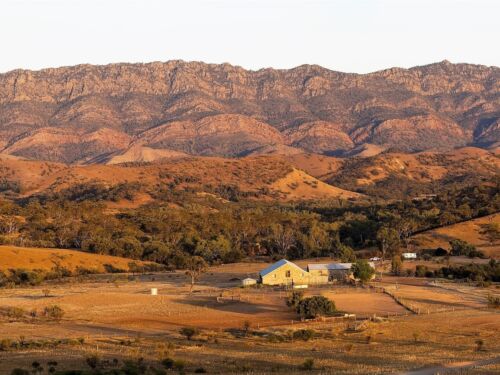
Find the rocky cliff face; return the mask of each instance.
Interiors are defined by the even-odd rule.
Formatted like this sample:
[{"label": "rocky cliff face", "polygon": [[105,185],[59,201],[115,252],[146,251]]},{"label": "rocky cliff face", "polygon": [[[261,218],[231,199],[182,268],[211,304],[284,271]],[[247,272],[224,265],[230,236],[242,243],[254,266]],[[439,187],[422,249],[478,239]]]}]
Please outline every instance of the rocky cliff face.
[{"label": "rocky cliff face", "polygon": [[444,62],[410,69],[395,68],[366,75],[339,73],[316,66],[302,66],[288,70],[265,69],[257,71],[249,71],[228,64],[214,65],[195,62],[170,61],[165,63],[135,64],[117,64],[105,66],[85,65],[32,72],[19,70],[0,75],[0,152],[23,157],[75,163],[103,159],[99,156],[128,150],[132,145],[203,155],[241,156],[263,149],[283,150],[289,147],[325,154],[343,152],[366,143],[379,145],[387,149],[414,151],[430,149],[448,149],[469,144],[486,147],[499,141],[500,103],[500,68]]}]

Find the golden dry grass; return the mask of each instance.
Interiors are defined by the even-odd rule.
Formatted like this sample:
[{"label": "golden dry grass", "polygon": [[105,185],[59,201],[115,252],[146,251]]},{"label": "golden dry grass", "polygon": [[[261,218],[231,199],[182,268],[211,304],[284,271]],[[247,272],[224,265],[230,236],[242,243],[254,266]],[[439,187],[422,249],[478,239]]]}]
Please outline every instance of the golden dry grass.
[{"label": "golden dry grass", "polygon": [[[346,320],[301,323],[285,304],[286,292],[267,288],[241,289],[238,285],[240,280],[248,275],[252,276],[266,265],[261,263],[241,263],[210,268],[196,287],[194,293],[190,295],[187,276],[180,272],[130,277],[123,275],[106,276],[83,282],[0,290],[1,307],[19,307],[28,311],[55,304],[62,307],[66,313],[60,324],[32,318],[12,319],[0,317],[0,339],[18,339],[21,334],[25,340],[84,337],[84,345],[63,345],[54,349],[31,349],[20,351],[0,352],[0,374],[14,367],[26,367],[34,360],[57,359],[61,368],[85,368],[84,358],[96,352],[102,357],[120,359],[142,357],[151,364],[158,366],[158,358],[165,355],[186,361],[188,373],[201,366],[211,373],[268,373],[272,370],[284,374],[300,372],[299,366],[308,358],[313,358],[316,373],[362,374],[393,373],[418,368],[494,357],[500,349],[496,334],[500,329],[499,311],[485,309],[488,290],[449,283],[429,287],[416,278],[384,278],[384,286],[409,303],[436,307],[430,314],[393,316],[406,311],[388,295],[359,288],[333,287],[306,290],[306,295],[321,294],[333,299],[338,308],[350,313],[384,316],[390,311],[391,318],[378,322],[368,322],[358,333],[345,330],[351,324]],[[275,341],[272,336],[288,337],[288,332],[302,328],[314,329],[317,337],[310,341]],[[198,326],[203,332],[193,341],[188,341],[179,334],[179,329],[186,326]],[[234,329],[242,329],[245,321],[250,322],[252,333],[247,337],[233,334]],[[484,340],[484,351],[475,351],[477,339]],[[150,296],[150,287],[159,287],[159,296]],[[50,288],[50,297],[44,297],[43,288]],[[495,365],[484,366],[495,369]]]},{"label": "golden dry grass", "polygon": [[272,189],[282,192],[287,200],[320,199],[334,198],[351,199],[358,199],[363,197],[364,195],[341,189],[324,183],[300,170],[294,169],[294,170],[282,178],[278,180],[271,185]]},{"label": "golden dry grass", "polygon": [[[59,249],[16,247],[3,244],[0,248],[0,271],[7,271],[10,269],[19,269],[32,270],[36,269],[45,270],[51,270],[54,266],[59,265],[73,271],[78,267],[104,272],[104,264],[111,264],[117,268],[121,269],[128,270],[128,265],[131,261],[130,259],[106,255],[91,254],[79,251]],[[136,261],[139,265],[144,262]]]},{"label": "golden dry grass", "polygon": [[449,241],[453,239],[460,239],[468,242],[474,245],[488,256],[500,258],[500,244],[495,244],[491,245],[484,236],[480,233],[481,229],[481,225],[493,222],[500,222],[500,214],[495,214],[452,225],[442,227],[419,234],[413,237],[419,247],[426,248],[434,248],[441,247],[446,249],[450,248]]}]

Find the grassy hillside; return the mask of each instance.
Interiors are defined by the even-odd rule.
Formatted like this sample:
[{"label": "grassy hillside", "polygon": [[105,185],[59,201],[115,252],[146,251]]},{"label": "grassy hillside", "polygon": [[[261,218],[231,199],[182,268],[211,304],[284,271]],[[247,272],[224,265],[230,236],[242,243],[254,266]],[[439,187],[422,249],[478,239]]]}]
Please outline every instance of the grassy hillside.
[{"label": "grassy hillside", "polygon": [[442,227],[419,234],[414,237],[414,240],[418,243],[419,247],[426,248],[434,248],[441,247],[447,249],[449,248],[449,241],[455,239],[460,239],[468,242],[474,245],[488,256],[492,256],[496,258],[500,258],[500,243],[495,243],[491,245],[484,236],[480,233],[482,225],[492,222],[500,222],[500,214],[497,213],[492,215],[452,225]]},{"label": "grassy hillside", "polygon": [[139,265],[144,264],[144,262],[131,260],[126,258],[104,255],[92,254],[78,251],[61,249],[33,248],[6,246],[0,246],[0,271],[8,271],[9,269],[42,270],[47,271],[52,269],[53,267],[58,266],[74,271],[78,268],[83,268],[100,272],[106,272],[105,265],[109,264],[118,269],[129,270],[129,263],[134,262]]}]

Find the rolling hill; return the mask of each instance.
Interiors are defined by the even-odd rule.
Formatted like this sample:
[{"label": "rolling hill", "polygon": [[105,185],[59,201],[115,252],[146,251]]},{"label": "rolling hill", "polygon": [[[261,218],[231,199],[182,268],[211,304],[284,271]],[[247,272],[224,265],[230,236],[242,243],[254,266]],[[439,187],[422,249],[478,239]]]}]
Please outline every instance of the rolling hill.
[{"label": "rolling hill", "polygon": [[2,260],[0,263],[0,271],[7,272],[11,269],[38,270],[48,271],[57,266],[63,267],[73,272],[78,268],[83,268],[101,273],[105,272],[105,265],[111,265],[115,268],[128,271],[130,261],[140,265],[145,263],[141,261],[134,261],[130,259],[115,256],[94,254],[74,250],[58,249],[51,249],[5,246],[0,246],[0,256]]}]

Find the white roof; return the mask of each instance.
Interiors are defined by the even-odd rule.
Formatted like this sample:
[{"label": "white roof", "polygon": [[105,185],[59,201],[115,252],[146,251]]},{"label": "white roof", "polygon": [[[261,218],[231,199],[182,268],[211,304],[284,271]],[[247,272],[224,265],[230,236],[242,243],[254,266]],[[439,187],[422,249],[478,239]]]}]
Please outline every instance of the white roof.
[{"label": "white roof", "polygon": [[246,278],[241,281],[256,281],[256,279],[252,278]]},{"label": "white roof", "polygon": [[306,272],[304,270],[292,262],[289,261],[285,259],[281,259],[270,266],[266,268],[259,273],[261,277],[262,277],[270,273],[287,264],[292,266],[298,269],[302,272]]},{"label": "white roof", "polygon": [[352,263],[331,263],[329,264],[308,264],[308,270],[347,270],[351,269],[352,265]]}]

